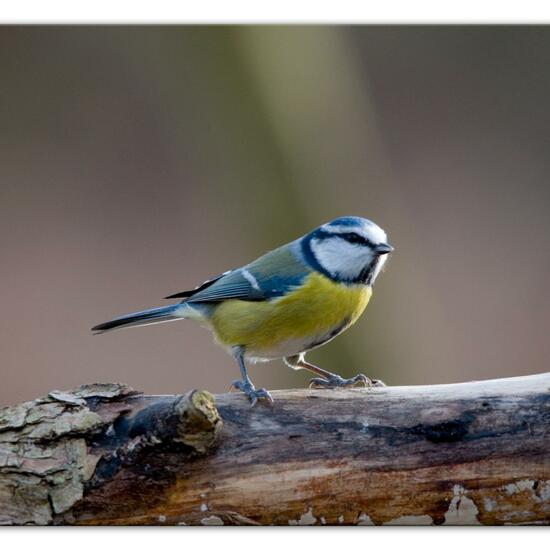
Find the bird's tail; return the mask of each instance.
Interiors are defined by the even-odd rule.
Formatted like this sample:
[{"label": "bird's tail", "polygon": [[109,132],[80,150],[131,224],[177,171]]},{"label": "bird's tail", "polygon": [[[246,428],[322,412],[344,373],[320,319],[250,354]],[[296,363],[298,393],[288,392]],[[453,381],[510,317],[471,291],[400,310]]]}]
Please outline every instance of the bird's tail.
[{"label": "bird's tail", "polygon": [[155,308],[128,314],[94,326],[91,330],[97,333],[103,333],[114,329],[141,326],[166,322],[180,320],[189,316],[185,315],[187,307],[182,304],[177,304],[168,306]]}]

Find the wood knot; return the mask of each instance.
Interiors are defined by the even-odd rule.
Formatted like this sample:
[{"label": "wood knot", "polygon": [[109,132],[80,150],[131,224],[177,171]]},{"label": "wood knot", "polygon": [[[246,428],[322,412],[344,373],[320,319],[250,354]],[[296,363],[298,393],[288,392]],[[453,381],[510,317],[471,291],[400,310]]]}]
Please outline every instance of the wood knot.
[{"label": "wood knot", "polygon": [[194,448],[199,453],[205,453],[214,443],[223,425],[223,423],[215,406],[214,396],[206,390],[193,390],[176,401],[174,405],[174,413],[179,419],[174,440]]}]

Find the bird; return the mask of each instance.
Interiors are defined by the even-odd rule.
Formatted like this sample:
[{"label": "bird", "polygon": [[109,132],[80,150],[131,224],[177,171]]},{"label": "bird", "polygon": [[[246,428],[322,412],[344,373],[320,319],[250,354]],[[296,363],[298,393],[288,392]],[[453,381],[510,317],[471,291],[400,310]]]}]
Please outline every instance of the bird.
[{"label": "bird", "polygon": [[308,385],[313,388],[331,388],[350,387],[360,383],[366,386],[383,386],[384,382],[369,379],[363,373],[347,379],[305,361],[305,353],[327,343],[353,325],[363,312],[371,297],[373,286],[393,248],[389,243],[385,231],[369,219],[356,216],[343,216],[323,224],[298,239],[270,251],[243,267],[232,269],[207,280],[196,288],[169,295],[165,299],[180,299],[176,304],[131,313],[94,326],[91,330],[97,334],[119,329],[189,319],[197,321],[211,330],[215,340],[233,356],[239,366],[241,378],[231,383],[231,389],[241,390],[254,406],[260,399],[273,403],[273,398],[265,388],[256,388],[248,375],[246,364],[281,359],[292,369],[307,369],[316,375]]}]

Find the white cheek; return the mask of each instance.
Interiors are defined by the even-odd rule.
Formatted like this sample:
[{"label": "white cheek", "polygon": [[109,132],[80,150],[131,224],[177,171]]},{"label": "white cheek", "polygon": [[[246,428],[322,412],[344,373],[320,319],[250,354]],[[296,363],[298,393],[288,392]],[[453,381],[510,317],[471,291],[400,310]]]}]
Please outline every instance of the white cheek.
[{"label": "white cheek", "polygon": [[311,248],[317,260],[322,267],[332,275],[337,275],[343,278],[355,279],[359,276],[364,266],[368,264],[372,256],[371,251],[367,248],[362,246],[349,243],[340,239],[330,238],[321,240],[315,239],[311,242]]}]

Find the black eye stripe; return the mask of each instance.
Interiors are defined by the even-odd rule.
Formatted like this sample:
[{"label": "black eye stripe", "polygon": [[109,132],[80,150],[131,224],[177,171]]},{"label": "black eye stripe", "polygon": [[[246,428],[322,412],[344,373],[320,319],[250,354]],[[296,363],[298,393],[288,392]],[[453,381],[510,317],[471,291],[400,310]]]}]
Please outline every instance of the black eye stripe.
[{"label": "black eye stripe", "polygon": [[366,246],[373,248],[376,246],[373,242],[366,238],[352,231],[344,233],[335,233],[324,230],[320,228],[310,235],[310,239],[314,238],[319,240],[323,240],[331,238],[340,238],[352,244],[358,244]]},{"label": "black eye stripe", "polygon": [[344,233],[336,234],[334,235],[343,239],[352,244],[359,244],[371,247],[374,247],[374,244],[369,240],[364,237],[353,232],[348,233]]}]

